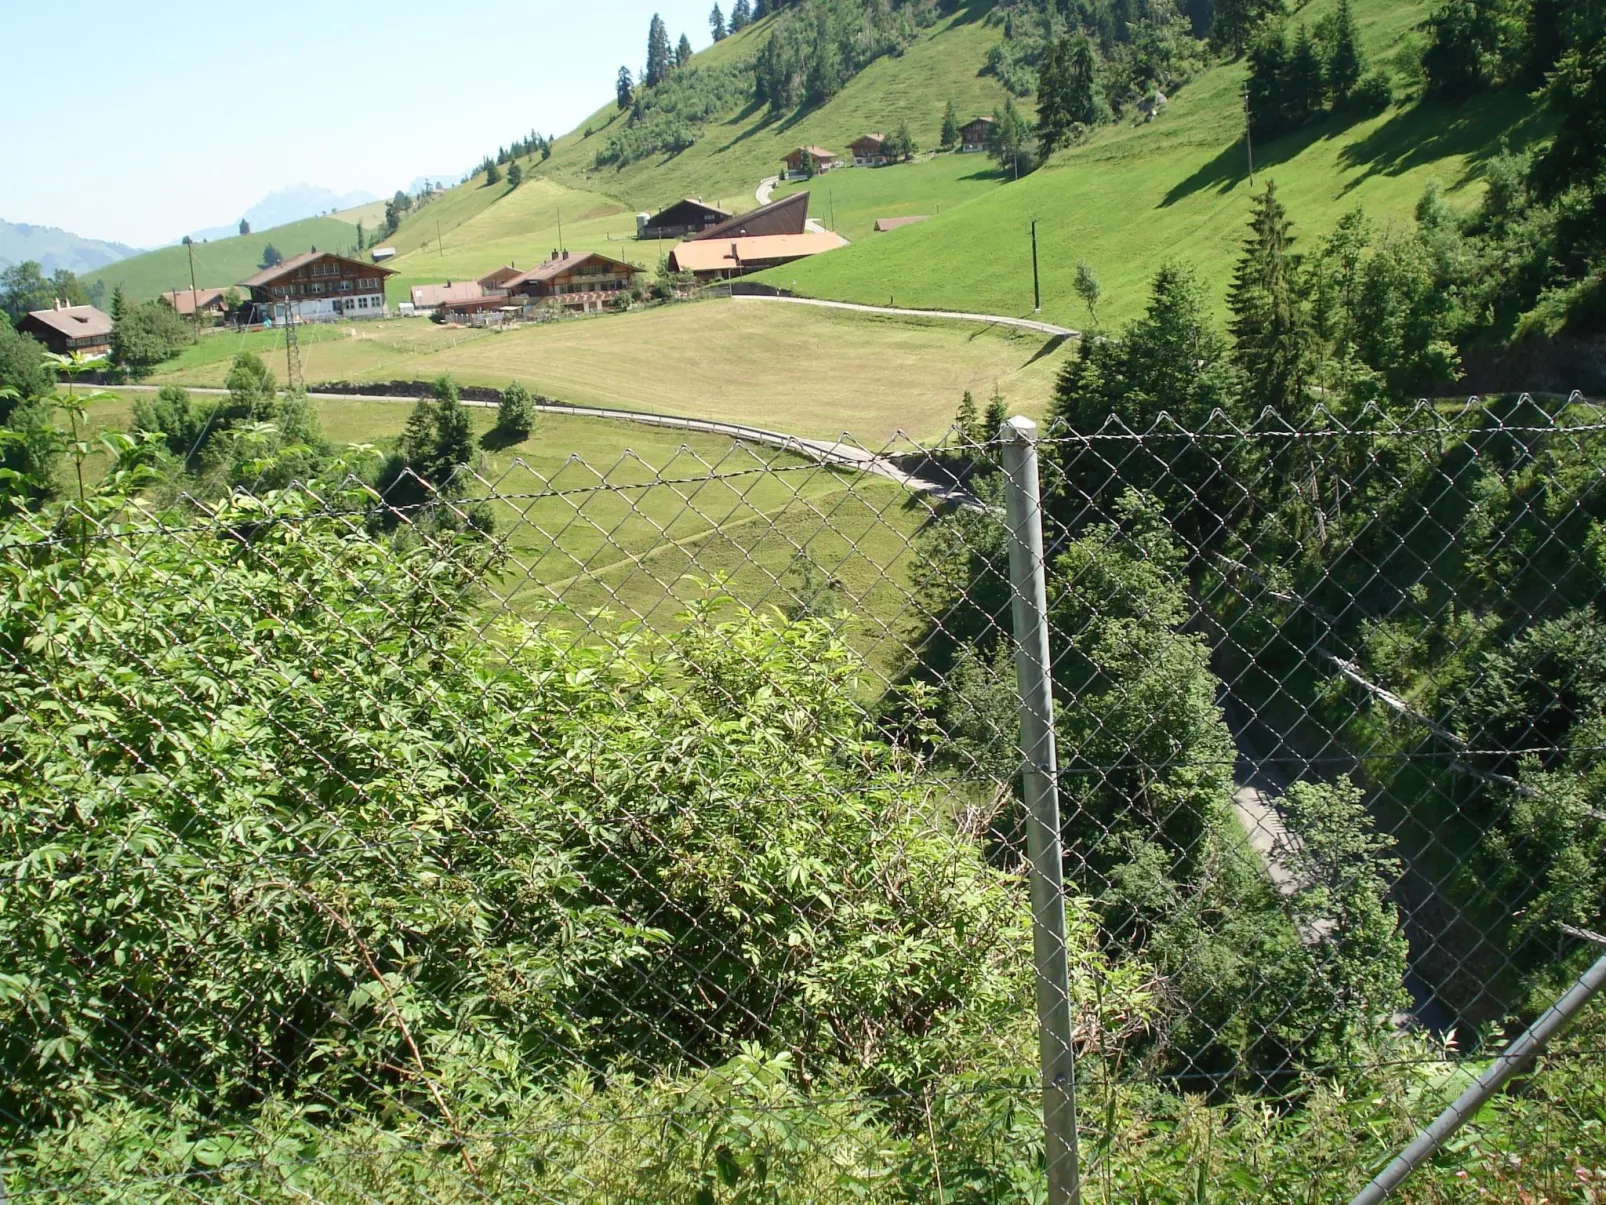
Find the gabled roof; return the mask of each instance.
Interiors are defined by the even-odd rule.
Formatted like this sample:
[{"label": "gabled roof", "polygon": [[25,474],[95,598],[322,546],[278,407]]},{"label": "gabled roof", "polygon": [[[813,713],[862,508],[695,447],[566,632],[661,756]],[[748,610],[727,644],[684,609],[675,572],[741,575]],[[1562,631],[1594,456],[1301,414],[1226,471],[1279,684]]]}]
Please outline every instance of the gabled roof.
[{"label": "gabled roof", "polygon": [[509,264],[497,268],[479,278],[477,283],[484,288],[499,290],[505,288],[507,282],[520,275],[520,270],[513,265]]},{"label": "gabled roof", "polygon": [[381,267],[359,260],[329,252],[310,251],[293,256],[270,268],[264,269],[240,282],[241,287],[252,288],[264,287],[313,262],[323,259],[335,259],[363,270],[365,274],[379,273],[385,275],[395,275],[396,270]]},{"label": "gabled roof", "polygon": [[807,154],[817,159],[822,158],[833,159],[837,157],[835,153],[817,146],[798,147],[783,158],[788,160],[798,155]]},{"label": "gabled roof", "polygon": [[486,292],[478,282],[448,282],[444,284],[413,286],[410,290],[410,299],[416,308],[434,308],[451,303],[481,298]]},{"label": "gabled roof", "polygon": [[733,216],[727,211],[694,198],[685,198],[666,207],[658,213],[651,215],[647,225],[652,226],[659,225],[664,217],[683,207],[691,207],[706,214],[714,214],[723,219]]},{"label": "gabled roof", "polygon": [[674,271],[707,272],[738,269],[749,264],[802,258],[847,246],[847,241],[835,233],[827,231],[796,234],[759,236],[729,239],[716,242],[703,239],[685,241],[676,246],[669,257]]},{"label": "gabled roof", "polygon": [[690,240],[712,240],[746,236],[800,234],[805,232],[810,194],[805,189],[759,208],[726,220],[705,230],[687,235]]},{"label": "gabled roof", "polygon": [[863,135],[850,144],[850,147],[856,147],[866,144],[883,144],[888,140],[886,135],[878,132]]},{"label": "gabled roof", "polygon": [[221,299],[228,290],[221,288],[203,288],[195,290],[179,289],[163,293],[161,297],[181,315],[188,316],[193,315],[197,307],[204,309]]},{"label": "gabled roof", "polygon": [[93,306],[83,305],[29,312],[28,318],[59,333],[68,339],[82,339],[98,337],[110,337],[113,329],[113,321],[111,317]]},{"label": "gabled roof", "polygon": [[553,279],[586,262],[598,260],[636,272],[642,271],[633,265],[595,252],[577,254],[566,253],[506,282],[506,288],[511,290],[525,284],[540,283]]},{"label": "gabled roof", "polygon": [[991,124],[995,123],[996,119],[988,115],[983,115],[977,117],[966,123],[961,127],[962,129],[980,123]]}]

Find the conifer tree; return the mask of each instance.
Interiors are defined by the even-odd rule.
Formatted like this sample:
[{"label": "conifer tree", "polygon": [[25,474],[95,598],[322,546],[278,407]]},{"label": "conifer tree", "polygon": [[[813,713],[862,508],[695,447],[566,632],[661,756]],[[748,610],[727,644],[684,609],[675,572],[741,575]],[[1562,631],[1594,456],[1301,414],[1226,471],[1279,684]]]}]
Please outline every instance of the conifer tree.
[{"label": "conifer tree", "polygon": [[727,29],[724,15],[719,5],[716,2],[709,16],[709,23],[713,40],[716,43],[723,40],[727,35]]},{"label": "conifer tree", "polygon": [[1284,91],[1288,73],[1288,50],[1283,30],[1274,24],[1261,29],[1248,51],[1249,71],[1247,84],[1249,119],[1253,135],[1260,139],[1275,138],[1287,129],[1286,99]]},{"label": "conifer tree", "polygon": [[506,176],[510,191],[517,189],[523,181],[523,171],[518,161],[514,161],[509,164]]},{"label": "conifer tree", "polygon": [[746,27],[753,20],[752,9],[749,0],[735,0],[730,15],[729,29],[732,33],[737,32]]},{"label": "conifer tree", "polygon": [[[631,108],[634,92],[634,83],[631,72],[627,66],[620,66],[616,81],[616,101],[618,109],[622,111]],[[543,150],[545,158],[545,144],[543,144]]]},{"label": "conifer tree", "polygon": [[1292,127],[1297,129],[1325,110],[1326,91],[1322,58],[1305,24],[1300,24],[1287,64],[1287,79],[1284,89],[1287,122]]},{"label": "conifer tree", "polygon": [[983,442],[985,437],[981,425],[981,416],[971,391],[967,390],[963,395],[954,420],[954,431],[961,444],[967,446],[972,446]]},{"label": "conifer tree", "polygon": [[1293,252],[1291,223],[1276,196],[1275,183],[1271,182],[1255,200],[1250,235],[1245,241],[1228,299],[1236,359],[1245,375],[1254,408],[1268,407],[1286,417],[1296,418],[1304,400],[1304,386],[1312,364],[1314,341],[1309,312],[1301,293],[1299,258]]},{"label": "conifer tree", "polygon": [[425,476],[439,489],[446,489],[460,468],[474,461],[474,448],[471,423],[466,409],[462,406],[458,389],[450,376],[443,375],[432,384],[432,390],[437,400],[434,416],[434,439],[425,463]]},{"label": "conifer tree", "polygon": [[1071,39],[1069,48],[1065,55],[1066,79],[1064,103],[1069,120],[1074,124],[1090,127],[1099,123],[1099,110],[1097,92],[1097,58],[1092,41],[1086,34],[1078,34]]},{"label": "conifer tree", "polygon": [[1366,66],[1360,47],[1358,30],[1349,0],[1339,0],[1332,27],[1331,42],[1326,55],[1326,82],[1336,107],[1344,107]]},{"label": "conifer tree", "polygon": [[953,103],[951,99],[946,104],[941,124],[940,139],[940,146],[945,149],[951,148],[958,143],[960,136],[956,111]]},{"label": "conifer tree", "polygon": [[1070,140],[1071,119],[1068,112],[1068,71],[1067,58],[1068,44],[1064,38],[1048,41],[1044,49],[1038,73],[1038,121],[1037,130],[1041,157],[1046,159]]},{"label": "conifer tree", "polygon": [[687,36],[683,33],[680,38],[675,55],[675,68],[685,67],[691,60],[694,52]]},{"label": "conifer tree", "polygon": [[656,86],[666,79],[673,67],[673,57],[666,26],[660,15],[655,13],[650,24],[645,72],[642,81],[645,86]]}]

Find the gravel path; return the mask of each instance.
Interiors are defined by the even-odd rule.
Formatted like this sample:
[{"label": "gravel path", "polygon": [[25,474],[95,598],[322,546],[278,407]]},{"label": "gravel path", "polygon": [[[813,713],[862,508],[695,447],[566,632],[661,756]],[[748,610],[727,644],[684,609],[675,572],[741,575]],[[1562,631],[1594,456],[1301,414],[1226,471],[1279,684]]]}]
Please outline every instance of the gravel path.
[{"label": "gravel path", "polygon": [[872,314],[932,318],[972,322],[1023,329],[1060,338],[1080,337],[1077,331],[1037,320],[967,312],[915,309],[890,306],[877,306],[801,297],[780,297],[737,295],[735,300],[807,305],[817,307]]}]

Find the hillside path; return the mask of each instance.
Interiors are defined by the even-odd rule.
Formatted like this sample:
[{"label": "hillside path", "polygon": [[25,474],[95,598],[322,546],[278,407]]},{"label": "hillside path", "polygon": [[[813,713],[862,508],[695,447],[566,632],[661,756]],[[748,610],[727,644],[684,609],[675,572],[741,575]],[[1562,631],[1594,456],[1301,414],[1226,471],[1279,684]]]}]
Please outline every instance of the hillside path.
[{"label": "hillside path", "polygon": [[[980,507],[980,503],[964,488],[923,478],[898,467],[889,457],[868,450],[845,440],[812,439],[742,424],[659,414],[653,412],[536,402],[534,408],[540,412],[622,422],[729,437],[793,452],[826,466],[839,467],[886,478],[912,491],[970,508]],[[418,397],[383,394],[328,393],[309,390],[308,397],[319,401],[356,401],[414,405]],[[192,393],[219,396],[228,394],[226,389],[199,387],[188,389]],[[463,406],[496,409],[497,402],[463,399]],[[154,392],[159,386],[129,385],[115,387],[121,391]]]},{"label": "hillside path", "polygon": [[1080,332],[1037,320],[978,313],[907,308],[890,306],[876,306],[803,297],[777,297],[746,295],[734,295],[733,300],[796,304],[873,314],[916,317],[975,322],[1032,331],[1059,338],[1079,338]]},{"label": "hillside path", "polygon": [[779,184],[779,176],[772,176],[760,181],[755,192],[755,199],[759,208],[769,204],[773,191]]}]

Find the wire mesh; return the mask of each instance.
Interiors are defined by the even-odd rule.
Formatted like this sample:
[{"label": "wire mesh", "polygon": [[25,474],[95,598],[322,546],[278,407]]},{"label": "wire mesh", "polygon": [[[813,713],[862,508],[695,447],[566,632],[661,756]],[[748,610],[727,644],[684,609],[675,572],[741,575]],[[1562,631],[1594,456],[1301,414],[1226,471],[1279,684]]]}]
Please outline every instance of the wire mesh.
[{"label": "wire mesh", "polygon": [[[935,447],[780,446],[700,434],[665,459],[523,461],[442,481],[311,480],[195,498],[122,488],[0,521],[0,1177],[7,1201],[1039,1201],[1047,1191],[1002,458],[998,441],[960,430]],[[1480,1068],[1506,1027],[1545,1006],[1594,954],[1587,934],[1606,929],[1606,618],[1606,422],[1591,403],[1523,399],[1304,421],[1046,431],[1038,447],[1084,1201],[1333,1200],[1353,1191]],[[1599,1006],[1519,1093],[1503,1097],[1403,1198],[1599,1201],[1606,1183]]]}]

